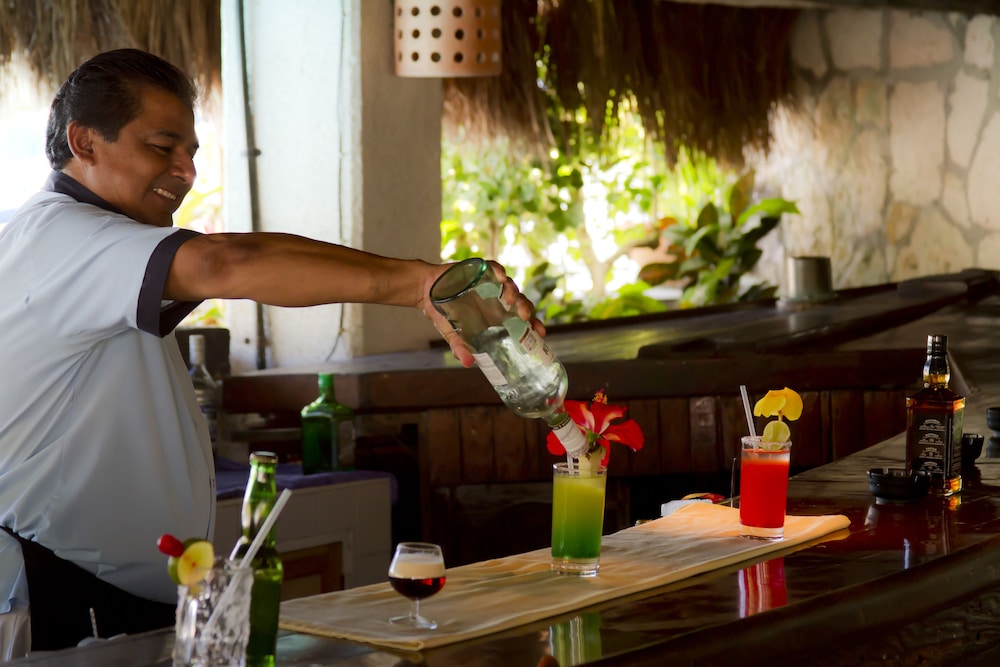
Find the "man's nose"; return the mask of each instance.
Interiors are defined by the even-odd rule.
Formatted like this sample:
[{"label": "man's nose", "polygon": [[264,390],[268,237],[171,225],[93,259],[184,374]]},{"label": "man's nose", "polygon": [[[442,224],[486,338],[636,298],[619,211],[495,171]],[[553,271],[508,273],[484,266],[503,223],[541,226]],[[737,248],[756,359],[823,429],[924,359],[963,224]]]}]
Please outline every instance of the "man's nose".
[{"label": "man's nose", "polygon": [[188,185],[193,185],[196,175],[196,170],[193,158],[185,153],[182,153],[174,158],[171,169],[171,175],[181,180]]}]

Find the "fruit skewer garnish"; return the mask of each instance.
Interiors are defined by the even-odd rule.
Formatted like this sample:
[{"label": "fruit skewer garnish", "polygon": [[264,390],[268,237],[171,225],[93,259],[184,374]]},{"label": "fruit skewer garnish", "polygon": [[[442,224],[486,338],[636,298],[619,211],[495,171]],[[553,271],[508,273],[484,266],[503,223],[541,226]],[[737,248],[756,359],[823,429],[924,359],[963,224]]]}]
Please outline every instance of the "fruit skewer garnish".
[{"label": "fruit skewer garnish", "polygon": [[754,405],[754,416],[777,417],[766,425],[762,435],[762,442],[787,442],[790,438],[790,430],[785,420],[794,421],[800,417],[803,409],[803,404],[800,395],[792,389],[786,387],[779,390],[771,390]]},{"label": "fruit skewer garnish", "polygon": [[190,538],[182,542],[170,534],[164,534],[158,539],[157,544],[158,550],[168,556],[168,573],[172,581],[178,585],[193,586],[203,581],[215,562],[214,548],[211,542],[201,538]]}]

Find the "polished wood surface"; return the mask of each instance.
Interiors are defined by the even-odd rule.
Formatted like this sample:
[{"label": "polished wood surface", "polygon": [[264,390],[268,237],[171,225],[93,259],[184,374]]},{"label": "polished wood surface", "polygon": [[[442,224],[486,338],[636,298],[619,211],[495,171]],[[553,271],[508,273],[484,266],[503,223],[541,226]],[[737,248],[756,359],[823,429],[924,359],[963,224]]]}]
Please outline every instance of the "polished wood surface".
[{"label": "polished wood surface", "polygon": [[[950,306],[973,303],[992,293],[997,282],[991,272],[972,270],[957,274],[838,292],[834,298],[818,303],[759,302],[664,313],[613,322],[591,322],[551,328],[548,341],[568,369],[570,398],[585,400],[602,388],[613,403],[626,404],[648,439],[642,451],[612,457],[611,477],[622,485],[620,528],[660,507],[656,489],[678,495],[699,491],[728,493],[730,469],[745,422],[738,386],[746,383],[753,398],[776,386],[793,386],[802,393],[808,409],[797,425],[798,441],[792,456],[792,469],[799,471],[827,463],[890,437],[903,429],[903,396],[918,387],[925,352],[920,336],[900,335],[910,323]],[[261,372],[229,378],[224,382],[223,410],[227,413],[267,413],[269,429],[298,424],[298,409],[315,395],[315,371],[334,371],[338,397],[358,412],[358,466],[393,472],[404,481],[400,491],[411,515],[393,522],[397,538],[434,540],[445,545],[458,563],[504,555],[503,547],[526,549],[544,544],[549,528],[531,517],[540,511],[535,496],[544,495],[554,457],[544,449],[545,423],[517,418],[502,403],[478,370],[460,368],[443,346],[421,352],[365,358],[315,368]],[[525,527],[521,542],[489,540],[508,521]],[[857,342],[887,332],[895,332],[875,346]],[[516,485],[525,502],[508,502],[512,489],[500,485]]]},{"label": "polished wood surface", "polygon": [[[920,349],[928,332],[949,335],[955,381],[968,393],[965,430],[989,436],[982,456],[963,472],[965,490],[953,500],[929,497],[914,505],[879,504],[869,491],[864,471],[871,467],[903,465],[904,440],[900,434],[836,461],[795,475],[790,482],[790,514],[844,513],[852,523],[844,537],[771,558],[769,570],[783,572],[756,596],[747,591],[754,562],[720,570],[633,598],[623,599],[480,639],[406,656],[367,646],[291,633],[281,634],[278,665],[391,665],[536,667],[553,649],[553,638],[565,636],[573,627],[582,629],[586,657],[559,664],[626,665],[765,664],[778,665],[946,664],[995,665],[1000,657],[1000,436],[993,438],[985,423],[985,409],[1000,403],[1000,297],[955,302],[902,327],[876,333],[841,346],[848,350]],[[104,646],[27,660],[25,664],[169,665],[169,631],[109,642]]]}]

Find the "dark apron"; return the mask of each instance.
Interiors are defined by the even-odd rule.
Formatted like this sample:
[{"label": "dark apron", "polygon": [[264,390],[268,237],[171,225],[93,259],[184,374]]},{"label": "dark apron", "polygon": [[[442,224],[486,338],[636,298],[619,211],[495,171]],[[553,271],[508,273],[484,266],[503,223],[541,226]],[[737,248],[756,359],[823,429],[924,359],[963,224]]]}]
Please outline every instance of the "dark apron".
[{"label": "dark apron", "polygon": [[82,639],[93,635],[90,612],[92,608],[100,636],[105,638],[122,633],[131,634],[172,626],[175,618],[175,605],[158,602],[138,597],[102,580],[74,563],[60,558],[52,551],[36,542],[21,537],[6,527],[0,527],[20,542],[28,587],[31,628],[31,651],[54,650],[75,646]]}]

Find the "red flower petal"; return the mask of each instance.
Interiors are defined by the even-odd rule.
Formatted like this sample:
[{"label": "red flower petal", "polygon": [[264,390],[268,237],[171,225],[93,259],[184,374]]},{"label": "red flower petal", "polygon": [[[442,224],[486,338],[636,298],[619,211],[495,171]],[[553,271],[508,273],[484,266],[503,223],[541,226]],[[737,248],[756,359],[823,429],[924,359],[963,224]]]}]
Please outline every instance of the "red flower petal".
[{"label": "red flower petal", "polygon": [[566,454],[565,448],[554,432],[550,431],[547,436],[546,441],[546,445],[547,449],[551,454],[559,456]]},{"label": "red flower petal", "polygon": [[610,426],[602,435],[606,440],[619,442],[624,445],[629,447],[635,451],[641,449],[644,444],[644,436],[638,424],[633,420],[630,419],[624,422]]},{"label": "red flower petal", "polygon": [[568,413],[573,421],[586,431],[592,430],[593,420],[588,405],[584,402],[571,400],[567,400],[564,405]]},{"label": "red flower petal", "polygon": [[595,433],[602,434],[606,431],[614,420],[619,419],[625,416],[625,407],[596,403],[591,406],[594,422],[594,428],[592,429]]},{"label": "red flower petal", "polygon": [[610,457],[610,443],[609,443],[603,447],[602,447],[604,454],[601,461],[601,465],[607,467]]}]

